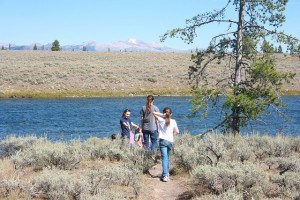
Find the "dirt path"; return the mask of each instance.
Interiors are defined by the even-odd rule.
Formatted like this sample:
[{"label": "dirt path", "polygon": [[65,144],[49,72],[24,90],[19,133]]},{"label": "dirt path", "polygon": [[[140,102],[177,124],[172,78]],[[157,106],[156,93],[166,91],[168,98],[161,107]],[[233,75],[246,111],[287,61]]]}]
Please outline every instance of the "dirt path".
[{"label": "dirt path", "polygon": [[140,197],[139,199],[144,200],[149,200],[147,199],[156,200],[182,200],[191,199],[189,191],[188,193],[187,179],[182,177],[172,176],[170,176],[170,181],[166,182],[161,182],[160,177],[162,172],[162,168],[161,164],[157,164],[149,170],[149,175],[144,176],[143,179],[143,184],[141,192]]}]

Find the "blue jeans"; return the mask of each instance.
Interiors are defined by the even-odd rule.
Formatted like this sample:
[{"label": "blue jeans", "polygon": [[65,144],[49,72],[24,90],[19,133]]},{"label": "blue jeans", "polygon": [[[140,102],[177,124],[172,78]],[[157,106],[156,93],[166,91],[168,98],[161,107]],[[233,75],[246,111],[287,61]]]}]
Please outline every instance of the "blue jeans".
[{"label": "blue jeans", "polygon": [[[158,132],[155,130],[156,131],[142,130],[144,140],[145,148],[146,149],[151,149],[152,154],[153,152],[154,154],[157,149],[158,147],[157,141],[158,139]],[[149,145],[149,137],[151,142],[150,148]]]},{"label": "blue jeans", "polygon": [[170,159],[170,152],[172,148],[173,143],[169,141],[161,139],[159,141],[160,152],[161,150],[162,164],[163,171],[162,175],[163,177],[168,176],[169,176]]}]

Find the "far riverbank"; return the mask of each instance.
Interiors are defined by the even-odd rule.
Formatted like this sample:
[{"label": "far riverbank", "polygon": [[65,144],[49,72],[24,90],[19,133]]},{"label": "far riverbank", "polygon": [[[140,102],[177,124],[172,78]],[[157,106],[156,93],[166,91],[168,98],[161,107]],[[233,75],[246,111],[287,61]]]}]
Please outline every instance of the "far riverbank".
[{"label": "far riverbank", "polygon": [[[188,68],[192,65],[191,57],[191,53],[163,53],[129,52],[69,52],[63,51],[59,52],[43,51],[6,51],[0,51],[0,98],[51,98],[74,97],[116,97],[141,96],[149,94],[162,95],[190,95],[191,86],[189,82]],[[296,75],[290,84],[285,84],[283,90],[286,95],[294,94],[295,95],[300,94],[300,64],[299,57],[282,54],[277,54],[275,57],[278,71],[296,73]],[[224,73],[228,73],[228,68],[225,67],[224,61],[219,64],[213,62],[206,77],[212,82],[208,87],[212,87],[217,81],[224,78]]]}]

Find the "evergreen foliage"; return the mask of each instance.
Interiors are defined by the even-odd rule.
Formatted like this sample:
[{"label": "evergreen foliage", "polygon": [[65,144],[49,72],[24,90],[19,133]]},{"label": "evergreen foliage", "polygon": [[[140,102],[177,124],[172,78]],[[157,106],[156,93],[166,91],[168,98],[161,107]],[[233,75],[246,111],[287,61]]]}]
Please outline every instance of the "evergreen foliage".
[{"label": "evergreen foliage", "polygon": [[35,44],[33,48],[33,50],[37,50],[37,45]]},{"label": "evergreen foliage", "polygon": [[[294,54],[299,40],[291,35],[287,35],[278,29],[284,23],[285,19],[284,11],[287,1],[282,1],[270,0],[262,1],[228,0],[226,5],[222,9],[198,15],[190,19],[186,20],[186,27],[173,29],[166,32],[161,38],[162,42],[168,37],[179,37],[188,43],[192,43],[194,39],[197,35],[196,30],[210,24],[215,23],[228,24],[228,29],[223,33],[215,36],[211,39],[209,47],[206,50],[198,51],[191,57],[195,64],[189,67],[189,75],[192,85],[192,89],[194,94],[193,103],[193,116],[199,113],[206,118],[209,105],[215,105],[220,95],[225,96],[225,101],[223,107],[223,121],[212,129],[222,126],[226,130],[231,130],[234,135],[240,132],[240,127],[248,125],[250,120],[255,120],[262,115],[266,113],[266,108],[273,106],[283,106],[280,99],[280,94],[283,82],[290,80],[295,74],[289,73],[280,73],[276,71],[274,60],[271,55],[274,51],[274,48],[267,39],[272,39],[281,44],[286,44],[291,53]],[[223,60],[227,63],[224,72],[224,76],[220,77],[214,87],[210,88],[207,87],[208,83],[209,66],[213,63],[221,63]],[[232,8],[237,12],[237,18],[227,18],[226,12],[231,12]],[[260,46],[262,53],[262,57],[258,50]]]},{"label": "evergreen foliage", "polygon": [[52,44],[51,51],[60,51],[61,50],[60,45],[58,40],[55,40]]},{"label": "evergreen foliage", "polygon": [[283,53],[282,47],[283,46],[279,45],[277,51],[277,53]]}]

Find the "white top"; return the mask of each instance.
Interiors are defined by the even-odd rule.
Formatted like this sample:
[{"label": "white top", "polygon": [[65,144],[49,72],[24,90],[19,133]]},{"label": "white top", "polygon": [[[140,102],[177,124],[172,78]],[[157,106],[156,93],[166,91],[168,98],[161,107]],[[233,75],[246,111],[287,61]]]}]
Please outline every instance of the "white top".
[{"label": "white top", "polygon": [[177,129],[177,124],[175,120],[174,119],[170,119],[170,123],[168,127],[166,126],[165,122],[166,122],[164,118],[158,116],[158,118],[157,116],[159,138],[162,139],[167,140],[171,142],[175,141],[174,140],[173,133],[174,135],[174,130],[175,126]]}]

